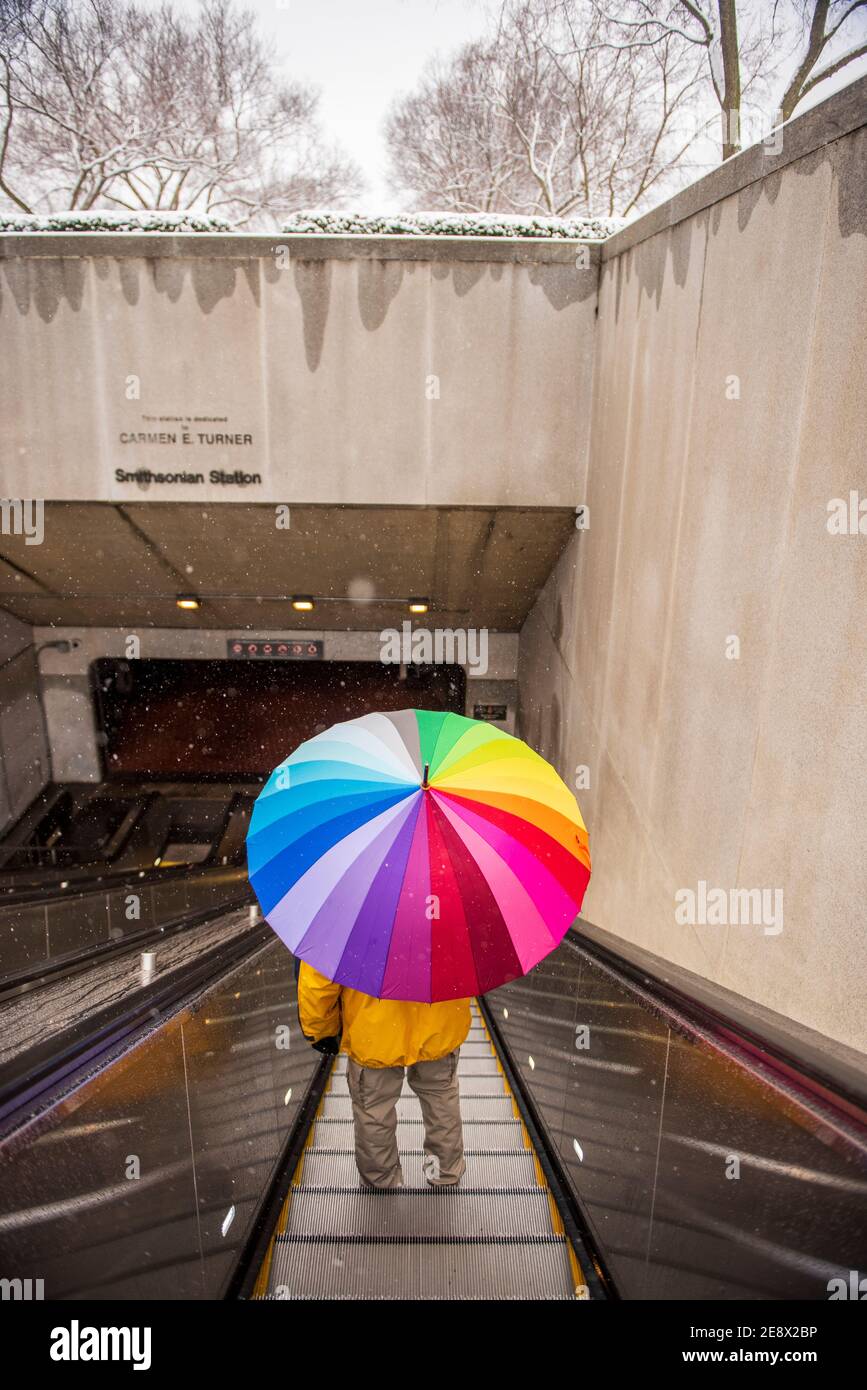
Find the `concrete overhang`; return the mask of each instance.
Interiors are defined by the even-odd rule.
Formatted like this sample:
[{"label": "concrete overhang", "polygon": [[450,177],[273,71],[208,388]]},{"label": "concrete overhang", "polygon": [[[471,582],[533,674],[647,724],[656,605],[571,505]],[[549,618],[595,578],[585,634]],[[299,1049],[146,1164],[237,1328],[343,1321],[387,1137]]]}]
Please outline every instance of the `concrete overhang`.
[{"label": "concrete overhang", "polygon": [[536,239],[388,236],[264,236],[247,234],[9,233],[0,235],[0,458],[5,496],[70,501],[240,502],[405,507],[563,508],[577,505],[587,460],[599,245]]},{"label": "concrete overhang", "polygon": [[[430,612],[416,624],[443,627],[479,627],[517,632],[575,527],[572,509],[292,506],[278,528],[273,505],[240,503],[142,503],[45,503],[42,541],[29,545],[26,534],[0,534],[0,608],[37,626],[143,627],[368,630],[397,626],[408,617],[407,599],[418,595],[430,600]],[[298,613],[290,607],[292,595],[311,594],[317,604],[311,614]],[[179,610],[177,595],[192,592],[202,600],[199,610]]]}]

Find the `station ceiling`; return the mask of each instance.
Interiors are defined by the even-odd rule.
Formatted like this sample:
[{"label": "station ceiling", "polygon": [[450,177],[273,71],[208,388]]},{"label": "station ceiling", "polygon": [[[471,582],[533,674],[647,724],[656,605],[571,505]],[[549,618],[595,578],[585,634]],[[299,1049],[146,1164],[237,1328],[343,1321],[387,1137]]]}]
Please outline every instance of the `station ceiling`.
[{"label": "station ceiling", "polygon": [[[45,502],[43,542],[29,545],[24,535],[0,533],[0,608],[33,625],[136,627],[369,630],[400,625],[410,596],[424,596],[430,600],[429,625],[483,627],[517,632],[574,529],[574,513],[568,508],[435,508],[292,506],[288,514],[266,504],[126,503]],[[312,595],[317,606],[309,614],[291,609],[292,595]],[[201,598],[198,611],[178,609],[176,596],[189,593]]]}]

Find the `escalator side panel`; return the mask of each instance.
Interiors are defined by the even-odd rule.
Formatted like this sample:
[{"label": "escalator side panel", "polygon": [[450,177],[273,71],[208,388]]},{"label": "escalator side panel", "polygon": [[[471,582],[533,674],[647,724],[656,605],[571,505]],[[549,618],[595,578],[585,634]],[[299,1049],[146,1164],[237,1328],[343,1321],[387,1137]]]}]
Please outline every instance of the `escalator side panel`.
[{"label": "escalator side panel", "polygon": [[568,939],[528,976],[489,994],[485,1001],[507,1046],[509,1057],[533,1103],[622,1297],[661,1299],[828,1299],[828,1281],[862,1267],[867,1240],[867,1167],[864,1144],[847,1137],[803,1101],[770,1082],[705,1039],[680,1026]]},{"label": "escalator side panel", "polygon": [[251,1216],[274,1169],[318,1059],[301,1037],[297,1022],[291,957],[277,940],[246,959],[192,1005],[162,1023],[109,1067],[83,1082],[0,1146],[0,1266],[19,1277],[45,1279],[45,1298],[184,1299],[220,1298],[246,1239]]}]

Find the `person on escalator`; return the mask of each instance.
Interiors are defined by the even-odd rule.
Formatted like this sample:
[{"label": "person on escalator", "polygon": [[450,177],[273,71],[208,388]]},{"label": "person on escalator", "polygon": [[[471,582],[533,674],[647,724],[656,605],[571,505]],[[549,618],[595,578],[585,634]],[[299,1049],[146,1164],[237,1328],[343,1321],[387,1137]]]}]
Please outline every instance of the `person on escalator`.
[{"label": "person on escalator", "polygon": [[466,1171],[457,1072],[459,1049],[470,1031],[470,1000],[464,998],[430,1004],[375,998],[331,981],[308,964],[295,958],[299,1022],[305,1038],[317,1050],[331,1054],[347,1052],[347,1077],[355,1128],[355,1158],[361,1182],[368,1187],[389,1188],[403,1186],[403,1174],[396,1140],[397,1104],[405,1076],[420,1102],[424,1127],[423,1173],[429,1186],[455,1186]]}]

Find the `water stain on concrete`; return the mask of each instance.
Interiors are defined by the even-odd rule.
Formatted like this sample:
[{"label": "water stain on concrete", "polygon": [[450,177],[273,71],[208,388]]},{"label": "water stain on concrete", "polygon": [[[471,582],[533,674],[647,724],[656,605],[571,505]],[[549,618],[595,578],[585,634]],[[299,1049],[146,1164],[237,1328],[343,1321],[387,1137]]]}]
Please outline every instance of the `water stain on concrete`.
[{"label": "water stain on concrete", "polygon": [[[763,182],[755,182],[741,189],[737,195],[737,218],[739,231],[743,232],[747,228],[753,212],[762,196]],[[714,233],[718,230],[715,226]]]},{"label": "water stain on concrete", "polygon": [[119,283],[125,302],[132,307],[138,304],[140,296],[139,262],[123,258],[115,262],[118,271]]},{"label": "water stain on concrete", "polygon": [[227,260],[199,261],[195,260],[186,263],[190,269],[192,283],[198,305],[202,312],[207,315],[223,300],[234,296],[236,288],[236,264]]},{"label": "water stain on concrete", "polygon": [[782,184],[783,170],[776,170],[768,175],[764,181],[763,186],[764,192],[767,199],[772,206],[775,203],[779,194]]},{"label": "water stain on concrete", "polygon": [[261,304],[261,289],[260,268],[263,262],[259,259],[251,260],[240,261],[240,269],[246,281],[251,296],[258,308]]},{"label": "water stain on concrete", "polygon": [[399,291],[403,276],[403,263],[399,261],[373,260],[358,260],[357,264],[357,292],[359,312],[363,325],[367,331],[374,332],[383,325],[391,304]]},{"label": "water stain on concrete", "polygon": [[665,233],[653,236],[635,246],[631,260],[634,265],[642,293],[655,301],[657,310],[661,302],[670,240],[667,228]]},{"label": "water stain on concrete", "polygon": [[529,277],[530,283],[541,288],[550,304],[558,313],[576,303],[583,302],[595,295],[597,291],[597,275],[595,271],[583,271],[568,263],[559,264],[536,265],[529,268]]},{"label": "water stain on concrete", "polygon": [[[30,290],[31,284],[27,263],[21,260],[10,259],[2,262],[2,276],[11,297],[12,302],[20,315],[26,315],[30,309],[31,294]],[[0,312],[2,312],[3,297],[0,297]]]},{"label": "water stain on concrete", "polygon": [[67,303],[74,313],[80,311],[83,302],[87,273],[87,261],[76,258],[40,259],[33,261],[13,259],[5,261],[3,266],[6,283],[19,314],[27,315],[33,307],[43,322],[50,323],[56,316],[61,304]]},{"label": "water stain on concrete", "polygon": [[306,261],[293,260],[294,283],[302,306],[303,332],[307,364],[310,371],[315,372],[320,364],[329,312],[333,262],[329,260]]},{"label": "water stain on concrete", "polygon": [[614,265],[613,273],[615,280],[615,321],[619,320],[620,309],[623,283],[626,276],[626,267],[629,256],[628,252],[618,257]]},{"label": "water stain on concrete", "polygon": [[154,286],[158,294],[166,296],[170,302],[175,303],[181,298],[185,276],[184,264],[176,258],[147,258],[146,263],[152,278]]},{"label": "water stain on concrete", "polygon": [[694,227],[697,223],[687,220],[670,229],[670,253],[675,283],[681,288],[685,287],[688,276]]},{"label": "water stain on concrete", "polygon": [[547,730],[545,742],[545,757],[557,768],[561,762],[561,750],[562,720],[560,702],[557,692],[552,692],[548,711]]},{"label": "water stain on concrete", "polygon": [[837,214],[840,233],[845,238],[857,234],[867,236],[867,128],[862,128],[848,138],[837,143],[833,148],[834,171],[837,188]]},{"label": "water stain on concrete", "polygon": [[452,272],[453,284],[455,292],[460,298],[465,295],[485,276],[486,266],[484,262],[458,262],[453,265]]},{"label": "water stain on concrete", "polygon": [[552,634],[553,640],[558,649],[561,649],[564,630],[564,614],[562,594],[558,592],[556,600],[552,630]]}]

